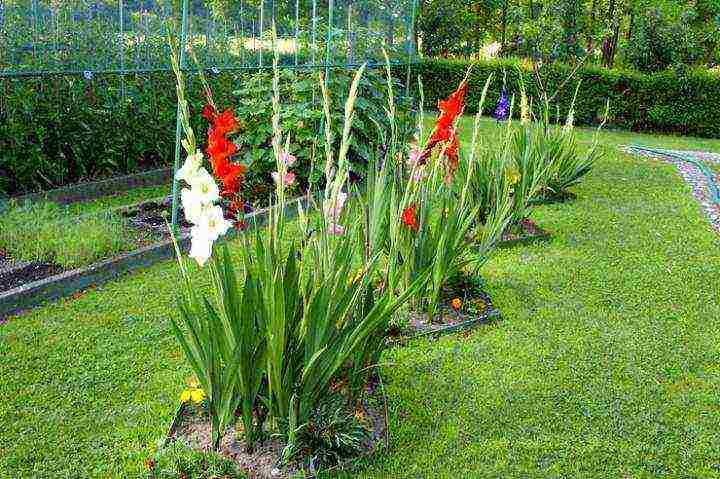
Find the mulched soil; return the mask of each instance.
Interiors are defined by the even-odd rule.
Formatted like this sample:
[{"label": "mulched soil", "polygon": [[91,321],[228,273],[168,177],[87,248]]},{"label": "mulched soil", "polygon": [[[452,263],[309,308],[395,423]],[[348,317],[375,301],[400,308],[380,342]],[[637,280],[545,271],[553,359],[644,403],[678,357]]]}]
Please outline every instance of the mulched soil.
[{"label": "mulched soil", "polygon": [[[120,214],[125,218],[132,227],[142,230],[158,234],[162,237],[169,237],[169,232],[168,225],[170,224],[172,211],[172,202],[171,198],[166,198],[160,201],[148,201],[120,211]],[[184,211],[181,206],[178,211],[179,226],[181,232],[188,231],[192,225],[184,219]]]},{"label": "mulched soil", "polygon": [[[231,427],[226,431],[221,440],[219,453],[235,462],[247,475],[248,479],[284,479],[292,477],[303,469],[300,463],[292,462],[286,466],[278,467],[278,461],[281,456],[285,444],[275,438],[270,438],[257,445],[252,453],[246,452],[243,438]],[[369,432],[362,457],[370,455],[387,441],[386,400],[377,379],[372,379],[366,388],[364,396],[355,413],[362,412],[363,421]],[[180,417],[175,428],[169,432],[168,440],[173,441],[181,438],[196,450],[207,452],[211,451],[211,425],[207,416],[192,406],[184,406],[180,412]],[[304,471],[312,477],[313,471]],[[335,467],[348,466],[349,462]]]},{"label": "mulched soil", "polygon": [[57,264],[38,262],[29,262],[17,263],[2,251],[0,251],[0,292],[8,291],[17,287],[42,279],[49,277],[62,272],[63,268]]},{"label": "mulched soil", "polygon": [[[692,188],[693,195],[700,204],[702,210],[706,215],[710,221],[712,228],[720,234],[720,205],[712,201],[712,197],[709,180],[701,170],[691,163],[670,157],[660,155],[656,155],[642,150],[636,150],[626,146],[621,149],[628,154],[637,155],[658,160],[675,165],[683,178]],[[702,163],[720,164],[720,154],[707,152],[697,151],[660,150],[673,154],[691,158]],[[720,176],[715,173],[714,178],[715,185],[720,185]]]}]

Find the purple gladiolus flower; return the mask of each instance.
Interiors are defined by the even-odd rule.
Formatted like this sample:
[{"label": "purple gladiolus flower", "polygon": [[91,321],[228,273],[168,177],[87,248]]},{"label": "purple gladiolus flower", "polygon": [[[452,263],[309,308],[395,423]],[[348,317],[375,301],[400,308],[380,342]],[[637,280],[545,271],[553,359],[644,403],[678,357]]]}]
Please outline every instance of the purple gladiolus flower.
[{"label": "purple gladiolus flower", "polygon": [[501,92],[501,95],[495,110],[491,116],[498,121],[504,121],[508,119],[509,115],[509,101],[506,90],[503,88]]}]

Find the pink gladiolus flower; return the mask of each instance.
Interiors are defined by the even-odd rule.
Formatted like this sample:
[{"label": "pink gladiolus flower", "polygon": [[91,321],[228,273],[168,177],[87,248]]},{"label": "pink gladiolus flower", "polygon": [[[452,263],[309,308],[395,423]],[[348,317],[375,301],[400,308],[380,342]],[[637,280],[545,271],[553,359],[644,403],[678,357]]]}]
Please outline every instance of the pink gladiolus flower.
[{"label": "pink gladiolus flower", "polygon": [[414,148],[409,151],[407,162],[408,166],[412,168],[418,167],[422,162],[422,152],[416,148]]},{"label": "pink gladiolus flower", "polygon": [[290,167],[294,165],[297,160],[297,158],[289,153],[283,150],[282,150],[280,154],[280,160],[284,163],[286,167]]},{"label": "pink gladiolus flower", "polygon": [[425,177],[425,172],[423,167],[419,166],[414,169],[411,174],[411,180],[416,183],[422,181]]},{"label": "pink gladiolus flower", "polygon": [[[294,172],[288,171],[283,175],[282,182],[282,186],[287,187],[293,185],[295,181],[296,176]],[[278,184],[280,183],[280,173],[276,172],[273,172],[272,175],[273,180]]]},{"label": "pink gladiolus flower", "polygon": [[345,203],[347,199],[347,193],[340,192],[334,202],[325,206],[325,213],[327,218],[332,222],[338,221],[342,213],[343,208]]},{"label": "pink gladiolus flower", "polygon": [[336,236],[340,236],[344,235],[345,231],[345,229],[342,225],[335,223],[330,223],[328,227],[328,234]]}]

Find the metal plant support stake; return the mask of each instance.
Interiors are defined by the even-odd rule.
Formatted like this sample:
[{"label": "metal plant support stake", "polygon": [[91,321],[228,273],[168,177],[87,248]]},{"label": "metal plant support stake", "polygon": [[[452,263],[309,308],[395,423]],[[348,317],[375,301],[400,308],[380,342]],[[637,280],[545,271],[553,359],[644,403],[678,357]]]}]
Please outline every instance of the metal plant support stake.
[{"label": "metal plant support stake", "polygon": [[[172,208],[171,221],[173,232],[177,232],[178,200],[178,180],[175,173],[177,172],[180,166],[181,154],[181,137],[182,133],[181,112],[181,106],[178,101],[176,117],[176,134],[175,151],[172,184]],[[188,21],[188,0],[183,0],[183,5],[179,59],[181,71],[186,68],[186,52]]]}]

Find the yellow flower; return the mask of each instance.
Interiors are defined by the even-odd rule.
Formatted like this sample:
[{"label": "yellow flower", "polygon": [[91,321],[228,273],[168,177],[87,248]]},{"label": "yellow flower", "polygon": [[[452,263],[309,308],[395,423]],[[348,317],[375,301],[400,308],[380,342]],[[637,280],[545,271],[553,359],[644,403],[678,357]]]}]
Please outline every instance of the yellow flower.
[{"label": "yellow flower", "polygon": [[459,299],[461,298],[455,298],[451,301],[451,305],[453,309],[458,310],[462,307],[462,301]]},{"label": "yellow flower", "polygon": [[513,173],[512,175],[511,173],[509,180],[511,185],[514,185],[518,183],[520,179],[520,175],[517,173]]},{"label": "yellow flower", "polygon": [[192,394],[192,390],[188,389],[186,389],[181,393],[180,398],[181,403],[186,403],[190,401]]},{"label": "yellow flower", "polygon": [[197,404],[201,403],[205,398],[206,396],[203,390],[198,388],[197,389],[193,389],[191,392],[191,400]]}]

